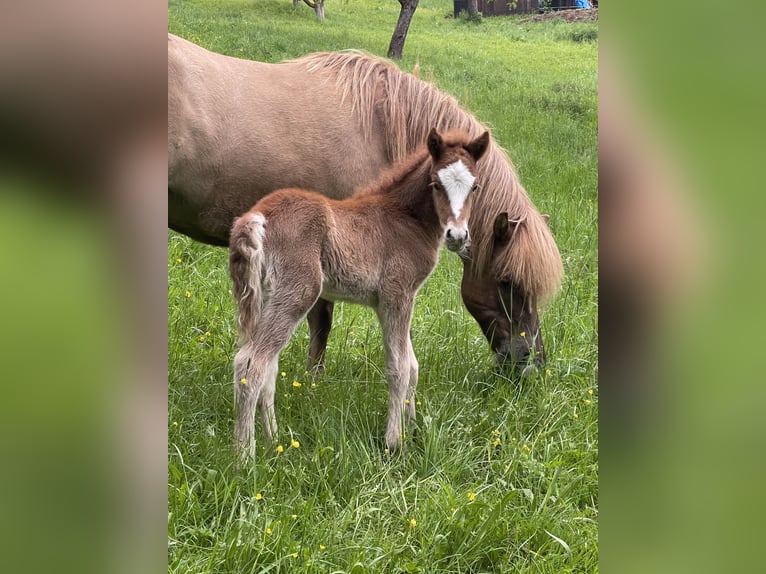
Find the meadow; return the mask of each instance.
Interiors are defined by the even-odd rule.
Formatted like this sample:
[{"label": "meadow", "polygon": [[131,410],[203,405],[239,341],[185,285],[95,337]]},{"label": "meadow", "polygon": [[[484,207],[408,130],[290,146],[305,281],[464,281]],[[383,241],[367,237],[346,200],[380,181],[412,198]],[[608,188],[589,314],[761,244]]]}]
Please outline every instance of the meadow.
[{"label": "meadow", "polygon": [[[548,362],[546,367],[525,380],[495,369],[488,343],[460,300],[461,263],[447,251],[418,296],[411,334],[420,366],[417,426],[406,436],[406,451],[384,456],[386,391],[381,333],[372,310],[338,303],[323,376],[314,378],[304,370],[309,336],[304,323],[281,355],[276,404],[281,451],[264,445],[257,425],[258,453],[244,470],[234,467],[232,361],[236,350],[235,315],[225,249],[204,246],[176,233],[168,232],[168,571],[173,573],[320,572],[376,573],[591,572],[598,571],[597,132],[597,24],[520,23],[518,17],[486,18],[479,23],[453,18],[449,0],[422,0],[413,19],[400,66],[408,71],[418,64],[421,76],[453,95],[492,129],[493,136],[508,152],[536,207],[548,215],[564,261],[565,277],[560,293],[541,313]],[[329,0],[323,24],[304,3],[294,9],[290,0],[170,0],[168,30],[212,50],[239,57],[273,62],[315,51],[355,48],[384,56],[400,9],[394,0]]]}]

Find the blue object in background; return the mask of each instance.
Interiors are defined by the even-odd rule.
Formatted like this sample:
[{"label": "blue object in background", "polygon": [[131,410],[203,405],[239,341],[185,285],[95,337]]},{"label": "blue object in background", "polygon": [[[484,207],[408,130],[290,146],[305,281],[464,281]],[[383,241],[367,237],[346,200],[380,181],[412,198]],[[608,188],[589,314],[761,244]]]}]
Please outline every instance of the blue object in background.
[{"label": "blue object in background", "polygon": [[576,8],[588,9],[592,8],[589,1],[587,0],[576,0],[575,7]]}]

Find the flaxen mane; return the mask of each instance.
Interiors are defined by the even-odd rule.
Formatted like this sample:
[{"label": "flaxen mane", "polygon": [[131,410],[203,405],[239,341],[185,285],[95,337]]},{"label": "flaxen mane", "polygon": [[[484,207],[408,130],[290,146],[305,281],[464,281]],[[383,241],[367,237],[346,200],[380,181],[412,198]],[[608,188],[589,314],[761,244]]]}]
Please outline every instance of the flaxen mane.
[{"label": "flaxen mane", "polygon": [[[511,279],[540,302],[549,299],[559,287],[563,273],[560,254],[548,226],[527,195],[505,151],[493,139],[490,148],[478,165],[481,191],[474,204],[470,224],[472,247],[473,271],[478,274],[488,270],[497,277]],[[430,84],[400,71],[393,63],[359,52],[313,54],[295,61],[306,66],[308,73],[333,75],[345,101],[351,98],[354,111],[364,130],[371,134],[374,125],[383,126],[386,131],[383,138],[389,145],[389,160],[396,163],[424,142],[429,129],[435,126],[438,130],[463,129],[475,138],[487,128],[460,107],[456,100]],[[513,239],[499,257],[493,257],[493,226],[495,218],[500,212],[507,212],[511,221],[516,223]]]}]

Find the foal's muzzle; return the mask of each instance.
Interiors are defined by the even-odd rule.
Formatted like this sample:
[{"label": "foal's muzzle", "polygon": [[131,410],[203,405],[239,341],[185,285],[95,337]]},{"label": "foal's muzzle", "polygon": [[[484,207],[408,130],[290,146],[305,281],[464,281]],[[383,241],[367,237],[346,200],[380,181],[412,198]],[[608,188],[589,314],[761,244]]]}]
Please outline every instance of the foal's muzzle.
[{"label": "foal's muzzle", "polygon": [[469,242],[469,234],[467,228],[463,228],[451,226],[448,226],[445,232],[445,244],[450,251],[457,252],[463,251],[467,246]]}]

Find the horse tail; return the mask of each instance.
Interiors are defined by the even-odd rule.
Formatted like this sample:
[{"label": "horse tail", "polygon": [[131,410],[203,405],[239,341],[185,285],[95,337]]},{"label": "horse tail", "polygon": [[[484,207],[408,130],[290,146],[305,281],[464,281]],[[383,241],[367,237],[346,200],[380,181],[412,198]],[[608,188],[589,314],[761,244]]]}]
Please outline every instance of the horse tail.
[{"label": "horse tail", "polygon": [[233,294],[239,311],[238,320],[238,327],[240,344],[244,344],[251,339],[262,309],[263,299],[263,290],[262,285],[265,275],[264,239],[265,235],[265,217],[260,213],[249,213],[236,220],[230,236],[230,254],[229,261],[230,272],[233,283]]}]

